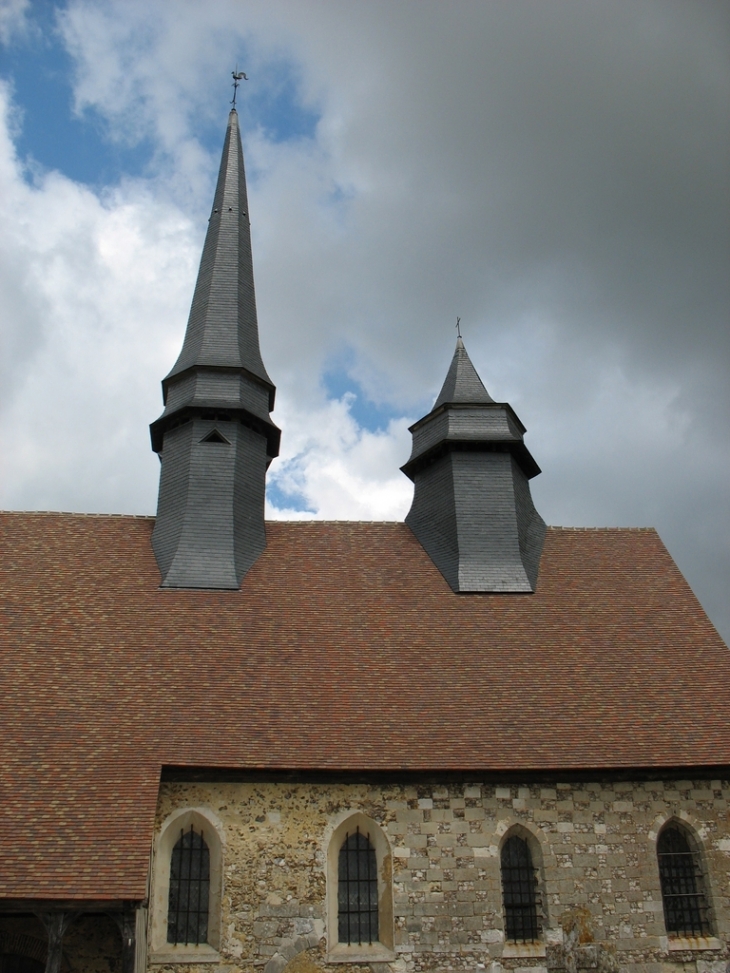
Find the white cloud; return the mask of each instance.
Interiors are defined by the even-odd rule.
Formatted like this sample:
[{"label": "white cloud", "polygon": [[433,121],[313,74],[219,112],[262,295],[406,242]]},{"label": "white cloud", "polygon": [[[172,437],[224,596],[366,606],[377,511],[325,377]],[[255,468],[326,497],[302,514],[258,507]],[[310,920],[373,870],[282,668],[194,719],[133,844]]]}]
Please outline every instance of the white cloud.
[{"label": "white cloud", "polygon": [[405,419],[390,422],[385,430],[374,432],[362,429],[350,414],[352,395],[346,395],[340,400],[329,401],[321,408],[302,413],[294,402],[285,400],[275,416],[286,431],[281,457],[272,464],[269,481],[285,493],[304,498],[308,508],[305,513],[269,505],[269,515],[276,518],[311,519],[313,515],[328,519],[369,520],[402,520],[408,510],[413,487],[399,469],[410,453],[410,439]]},{"label": "white cloud", "polygon": [[[161,412],[159,382],[175,360],[180,347],[199,255],[198,235],[184,212],[152,193],[155,181],[128,180],[100,195],[58,173],[49,172],[28,184],[5,125],[0,124],[0,216],[9,230],[0,240],[0,273],[7,284],[0,292],[0,312],[4,321],[0,413],[0,454],[9,458],[0,485],[0,502],[4,507],[152,513],[156,499],[158,464],[149,447],[147,424]],[[276,417],[286,428],[283,457],[272,466],[271,478],[284,490],[301,494],[318,515],[338,518],[389,519],[402,516],[407,507],[410,483],[397,471],[408,452],[405,419],[376,434],[360,428],[349,413],[349,399],[325,403],[318,389],[319,373],[315,364],[306,387],[309,395],[305,411],[283,390]],[[292,174],[291,160],[285,150],[278,171]],[[3,119],[10,108],[6,89],[2,90]]]},{"label": "white cloud", "polygon": [[30,0],[0,0],[0,43],[10,43],[14,35],[24,31],[27,23],[26,18],[30,4]]},{"label": "white cloud", "polygon": [[[3,350],[0,449],[6,460],[0,490],[1,503],[10,507],[45,507],[95,511],[149,509],[157,474],[154,458],[145,454],[146,425],[160,410],[159,381],[174,358],[189,299],[189,283],[199,256],[190,221],[179,210],[152,197],[144,183],[130,181],[101,196],[53,171],[28,184],[3,125],[0,145],[0,218],[7,230],[0,239],[0,272],[7,286],[0,291]],[[7,91],[2,90],[3,119],[7,108]]]}]

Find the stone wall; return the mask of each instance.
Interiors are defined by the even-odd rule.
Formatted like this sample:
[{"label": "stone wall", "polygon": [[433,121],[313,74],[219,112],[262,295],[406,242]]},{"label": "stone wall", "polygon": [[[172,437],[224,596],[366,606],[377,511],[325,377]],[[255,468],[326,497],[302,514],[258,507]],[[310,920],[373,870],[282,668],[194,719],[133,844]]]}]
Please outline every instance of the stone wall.
[{"label": "stone wall", "polygon": [[[477,783],[410,786],[354,784],[163,783],[160,796],[156,831],[175,810],[200,807],[216,821],[222,844],[223,888],[219,963],[156,965],[150,955],[149,970],[285,973],[351,973],[372,967],[375,973],[455,970],[538,973],[551,969],[608,971],[629,968],[644,973],[730,973],[728,943],[730,936],[730,781],[596,782],[498,786]],[[326,894],[328,839],[350,812],[361,812],[382,827],[391,848],[394,936],[394,955],[367,963],[328,962]],[[694,942],[668,940],[664,925],[655,843],[657,831],[672,815],[684,821],[701,843],[713,916],[713,938]],[[541,947],[504,944],[499,857],[500,839],[516,825],[529,837],[539,869],[544,934]]]}]

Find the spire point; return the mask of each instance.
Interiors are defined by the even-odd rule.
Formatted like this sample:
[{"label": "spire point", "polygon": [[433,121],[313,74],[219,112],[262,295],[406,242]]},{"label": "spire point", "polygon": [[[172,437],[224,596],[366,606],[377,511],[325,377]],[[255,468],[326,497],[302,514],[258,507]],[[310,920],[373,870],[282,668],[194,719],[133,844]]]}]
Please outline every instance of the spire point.
[{"label": "spire point", "polygon": [[456,346],[450,367],[440,393],[433,407],[435,409],[445,403],[490,403],[494,401],[487,391],[471,361],[465,347],[459,328],[460,318],[457,318],[457,327],[459,331],[456,341]]}]

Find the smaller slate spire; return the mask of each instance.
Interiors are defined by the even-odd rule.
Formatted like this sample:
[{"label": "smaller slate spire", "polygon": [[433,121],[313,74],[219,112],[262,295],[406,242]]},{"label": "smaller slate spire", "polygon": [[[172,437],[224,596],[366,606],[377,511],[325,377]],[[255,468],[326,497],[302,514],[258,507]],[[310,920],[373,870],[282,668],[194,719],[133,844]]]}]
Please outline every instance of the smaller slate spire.
[{"label": "smaller slate spire", "polygon": [[546,528],[532,501],[528,480],[541,472],[523,441],[525,429],[509,404],[494,402],[474,368],[460,335],[446,379],[432,410],[410,428],[413,438],[412,455],[401,470],[415,482],[414,497],[406,522],[455,592],[534,592]]}]

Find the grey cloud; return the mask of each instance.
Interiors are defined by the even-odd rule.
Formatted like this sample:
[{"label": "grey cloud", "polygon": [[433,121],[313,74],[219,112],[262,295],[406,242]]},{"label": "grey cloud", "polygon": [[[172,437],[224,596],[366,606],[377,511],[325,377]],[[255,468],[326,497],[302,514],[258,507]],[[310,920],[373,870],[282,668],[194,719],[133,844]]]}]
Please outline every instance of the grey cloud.
[{"label": "grey cloud", "polygon": [[[351,372],[371,396],[415,416],[436,392],[451,357],[454,316],[461,314],[469,352],[495,398],[510,397],[530,430],[530,447],[545,470],[534,486],[545,519],[565,523],[655,523],[727,638],[730,621],[725,592],[730,571],[728,483],[730,250],[730,6],[711,0],[602,0],[499,0],[445,4],[432,0],[352,0],[346,4],[217,1],[174,5],[126,3],[70,3],[65,28],[79,67],[79,103],[105,110],[104,99],[114,91],[108,119],[119,136],[135,137],[135,113],[159,141],[159,192],[186,191],[179,204],[198,217],[205,208],[215,161],[200,150],[195,123],[225,105],[220,86],[230,80],[218,63],[243,47],[261,68],[286,56],[296,67],[302,101],[321,114],[315,140],[275,146],[259,131],[246,136],[263,349],[269,371],[303,422],[319,408],[321,368],[347,345],[358,353]],[[253,79],[245,97],[256,98]],[[122,69],[128,80],[114,88]]]}]

